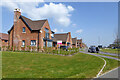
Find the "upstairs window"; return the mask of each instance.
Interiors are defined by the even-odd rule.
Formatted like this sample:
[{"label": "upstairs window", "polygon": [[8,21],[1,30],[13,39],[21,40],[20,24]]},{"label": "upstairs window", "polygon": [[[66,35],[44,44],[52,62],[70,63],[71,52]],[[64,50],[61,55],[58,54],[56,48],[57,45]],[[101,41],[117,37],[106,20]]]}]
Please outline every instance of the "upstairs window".
[{"label": "upstairs window", "polygon": [[36,40],[31,40],[31,46],[35,46],[36,44]]},{"label": "upstairs window", "polygon": [[22,40],[22,45],[24,48],[25,44],[25,40]]},{"label": "upstairs window", "polygon": [[49,39],[49,29],[45,28],[45,38]]},{"label": "upstairs window", "polygon": [[25,27],[23,27],[23,32],[25,32]]}]

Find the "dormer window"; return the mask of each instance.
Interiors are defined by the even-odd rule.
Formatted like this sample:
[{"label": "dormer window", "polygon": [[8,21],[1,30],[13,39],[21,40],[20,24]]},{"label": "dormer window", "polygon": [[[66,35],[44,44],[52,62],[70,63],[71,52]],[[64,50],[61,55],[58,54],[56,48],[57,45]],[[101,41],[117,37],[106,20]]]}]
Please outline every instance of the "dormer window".
[{"label": "dormer window", "polygon": [[25,32],[25,27],[23,27],[23,32]]}]

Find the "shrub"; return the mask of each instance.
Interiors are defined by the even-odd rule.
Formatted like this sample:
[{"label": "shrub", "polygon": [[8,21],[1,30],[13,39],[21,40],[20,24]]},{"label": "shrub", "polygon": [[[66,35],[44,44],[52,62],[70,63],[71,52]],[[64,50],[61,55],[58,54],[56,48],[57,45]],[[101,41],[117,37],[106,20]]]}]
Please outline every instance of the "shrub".
[{"label": "shrub", "polygon": [[0,50],[1,52],[1,48],[0,46]]},{"label": "shrub", "polygon": [[5,46],[2,46],[2,50],[4,51],[5,50]]},{"label": "shrub", "polygon": [[31,50],[31,46],[27,46],[28,51],[30,51]]}]

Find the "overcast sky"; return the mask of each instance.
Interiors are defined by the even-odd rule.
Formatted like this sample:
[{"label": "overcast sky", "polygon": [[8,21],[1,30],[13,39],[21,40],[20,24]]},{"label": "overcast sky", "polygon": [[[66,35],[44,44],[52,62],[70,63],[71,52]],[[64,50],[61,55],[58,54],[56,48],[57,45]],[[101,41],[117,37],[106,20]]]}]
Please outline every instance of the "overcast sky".
[{"label": "overcast sky", "polygon": [[12,2],[12,0],[7,0],[10,2],[5,2],[1,4],[0,5],[1,9],[2,7],[2,32],[5,33],[10,29],[13,24],[14,9],[16,8],[20,8],[23,16],[25,16],[33,20],[35,20],[48,19],[51,29],[57,33],[70,32],[71,32],[73,38],[74,37],[82,38],[84,43],[85,43],[89,46],[91,45],[95,45],[102,44],[103,46],[107,46],[114,41],[115,35],[117,31],[118,24],[117,19],[118,21],[118,6],[117,2],[56,2],[52,3],[48,2],[44,2],[44,1],[40,3],[41,2]]}]

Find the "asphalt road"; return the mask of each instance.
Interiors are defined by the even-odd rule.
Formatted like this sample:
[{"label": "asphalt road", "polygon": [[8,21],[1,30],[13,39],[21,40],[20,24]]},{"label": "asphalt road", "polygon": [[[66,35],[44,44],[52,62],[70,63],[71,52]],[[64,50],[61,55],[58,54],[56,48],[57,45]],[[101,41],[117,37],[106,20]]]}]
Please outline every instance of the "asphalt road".
[{"label": "asphalt road", "polygon": [[115,56],[120,56],[120,54],[110,53],[100,52],[98,53],[103,54]]},{"label": "asphalt road", "polygon": [[118,58],[107,56],[97,54],[91,53],[86,52],[88,51],[81,51],[79,52],[83,53],[96,56],[102,57],[110,59],[114,59],[120,61],[120,59]]}]

